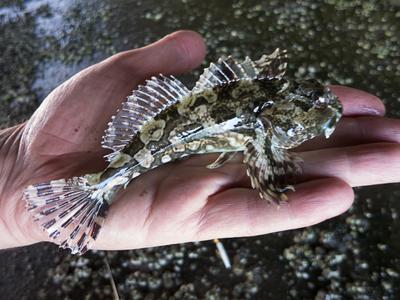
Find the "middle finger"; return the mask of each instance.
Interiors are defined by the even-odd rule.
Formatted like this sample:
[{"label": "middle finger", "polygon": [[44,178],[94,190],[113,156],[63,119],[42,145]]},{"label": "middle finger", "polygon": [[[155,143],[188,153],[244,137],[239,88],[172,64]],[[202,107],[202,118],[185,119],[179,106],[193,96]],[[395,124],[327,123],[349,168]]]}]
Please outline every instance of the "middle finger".
[{"label": "middle finger", "polygon": [[306,142],[296,149],[296,151],[308,151],[318,149],[347,146],[370,143],[381,142],[391,142],[400,143],[400,120],[387,118],[373,117],[368,117],[346,117],[341,120],[338,125],[332,136],[328,139],[322,136],[319,136],[312,140]]},{"label": "middle finger", "polygon": [[346,182],[352,186],[363,186],[377,184],[400,182],[400,145],[396,143],[374,143],[338,148],[332,148],[303,152],[299,154],[304,159],[302,180],[306,181],[316,178],[321,178],[332,177],[339,178]]}]

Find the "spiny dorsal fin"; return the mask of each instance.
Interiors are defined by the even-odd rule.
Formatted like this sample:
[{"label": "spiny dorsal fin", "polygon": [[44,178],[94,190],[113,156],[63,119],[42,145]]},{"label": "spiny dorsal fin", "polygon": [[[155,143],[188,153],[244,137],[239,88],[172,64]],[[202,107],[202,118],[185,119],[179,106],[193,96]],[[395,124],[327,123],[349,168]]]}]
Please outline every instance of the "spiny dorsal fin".
[{"label": "spiny dorsal fin", "polygon": [[211,63],[209,67],[205,69],[194,87],[193,92],[200,92],[206,89],[231,83],[232,82],[242,80],[249,80],[265,78],[270,79],[281,79],[286,71],[286,51],[278,48],[271,55],[263,55],[258,61],[252,61],[248,56],[240,63],[230,56],[226,58],[220,58],[217,63]]},{"label": "spiny dorsal fin", "polygon": [[252,61],[247,55],[245,59],[241,64],[240,64],[244,71],[251,79],[256,78],[257,78],[260,72],[260,71],[254,61]]},{"label": "spiny dorsal fin", "polygon": [[262,55],[260,59],[254,62],[257,69],[258,69],[259,73],[258,78],[276,79],[281,79],[284,75],[286,71],[287,63],[286,64],[287,56],[287,50],[280,50],[278,47],[274,52],[269,55]]},{"label": "spiny dorsal fin", "polygon": [[172,76],[165,76],[161,75],[158,77],[152,77],[151,80],[147,80],[145,85],[141,85],[128,97],[127,101],[123,103],[121,108],[113,118],[103,136],[102,147],[115,151],[105,157],[110,161],[124,148],[141,129],[145,124],[151,120],[162,111],[186,97],[191,92],[178,80]]},{"label": "spiny dorsal fin", "polygon": [[[230,56],[226,58],[220,58],[217,63],[211,63],[209,67],[205,69],[203,73],[200,77],[195,86],[193,92],[198,92],[211,88],[231,83],[240,80],[250,80],[254,78],[254,74],[258,71],[254,70],[248,71],[248,64],[246,60],[244,62],[240,63]],[[243,67],[242,63],[245,63],[246,68]]]}]

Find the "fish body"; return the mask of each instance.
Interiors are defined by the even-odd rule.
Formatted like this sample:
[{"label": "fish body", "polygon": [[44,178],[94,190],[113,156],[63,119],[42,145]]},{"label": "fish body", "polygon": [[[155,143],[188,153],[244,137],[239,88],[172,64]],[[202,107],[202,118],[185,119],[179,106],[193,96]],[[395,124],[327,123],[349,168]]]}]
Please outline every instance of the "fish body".
[{"label": "fish body", "polygon": [[273,54],[263,56],[255,62],[247,58],[239,63],[231,57],[219,60],[206,69],[191,92],[177,78],[164,76],[154,77],[134,91],[110,122],[103,138],[103,147],[113,151],[106,157],[110,164],[103,172],[70,179],[63,179],[29,186],[24,194],[28,209],[48,234],[64,248],[70,248],[73,253],[84,253],[97,237],[105,218],[107,210],[120,190],[124,188],[134,179],[147,171],[190,155],[209,153],[220,153],[218,159],[208,168],[218,168],[238,152],[244,152],[244,162],[253,187],[258,190],[261,198],[278,204],[287,199],[285,192],[294,189],[290,184],[292,177],[301,171],[300,159],[288,150],[323,133],[329,138],[341,116],[342,110],[340,102],[330,91],[315,80],[296,81],[284,78],[286,52],[277,49]]}]

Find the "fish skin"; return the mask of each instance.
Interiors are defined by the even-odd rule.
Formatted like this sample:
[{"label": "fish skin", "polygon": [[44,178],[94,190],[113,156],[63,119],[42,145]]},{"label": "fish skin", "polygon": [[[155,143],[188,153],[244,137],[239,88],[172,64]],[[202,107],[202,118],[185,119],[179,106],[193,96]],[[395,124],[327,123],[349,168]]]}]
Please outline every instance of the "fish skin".
[{"label": "fish skin", "polygon": [[[158,140],[152,140],[145,144],[141,139],[142,131],[134,136],[131,142],[120,152],[132,158],[115,170],[111,161],[110,167],[103,172],[100,178],[104,180],[122,170],[127,169],[135,175],[132,179],[146,172],[159,166],[182,158],[190,155],[199,154],[244,151],[248,142],[256,137],[255,129],[258,125],[258,121],[254,111],[261,108],[266,99],[272,99],[274,109],[264,116],[273,119],[271,128],[268,132],[269,137],[277,146],[287,149],[294,148],[303,142],[320,134],[324,128],[318,122],[323,116],[319,116],[318,112],[304,114],[305,110],[309,109],[307,100],[294,105],[288,105],[285,96],[291,95],[289,91],[278,93],[289,81],[277,80],[250,80],[246,81],[234,82],[224,86],[218,86],[192,95],[187,99],[170,107],[154,118],[149,124],[158,123],[162,120],[166,124]],[[299,120],[315,130],[303,132],[298,136],[299,142],[287,144],[276,138],[272,128],[285,127],[287,132],[292,129],[290,122],[294,125],[293,120]],[[143,150],[148,150],[151,163],[144,166],[134,157]],[[326,90],[317,82],[313,82],[314,88],[322,95],[330,92]],[[289,82],[289,87],[294,85],[296,92],[302,87],[296,82]],[[206,99],[213,97],[212,102]],[[337,118],[336,112],[332,117]],[[168,159],[162,159],[168,155]],[[226,137],[229,132],[229,139]]]},{"label": "fish skin", "polygon": [[261,198],[278,205],[288,199],[286,192],[295,190],[292,185],[294,178],[301,170],[301,160],[289,150],[314,137],[324,133],[329,136],[342,115],[342,107],[336,96],[316,80],[293,80],[284,78],[286,52],[277,49],[273,54],[263,56],[256,62],[248,58],[239,64],[231,56],[207,68],[191,92],[174,78],[160,77],[148,81],[146,86],[140,86],[133,93],[139,100],[128,99],[109,125],[103,140],[103,147],[115,150],[108,156],[109,166],[100,173],[29,186],[24,193],[27,208],[53,240],[74,253],[82,254],[89,248],[97,237],[106,216],[107,209],[117,197],[119,191],[127,187],[132,180],[150,170],[191,155],[210,153],[221,153],[221,157],[208,167],[218,168],[237,152],[244,152],[244,163],[252,185],[259,193]]}]

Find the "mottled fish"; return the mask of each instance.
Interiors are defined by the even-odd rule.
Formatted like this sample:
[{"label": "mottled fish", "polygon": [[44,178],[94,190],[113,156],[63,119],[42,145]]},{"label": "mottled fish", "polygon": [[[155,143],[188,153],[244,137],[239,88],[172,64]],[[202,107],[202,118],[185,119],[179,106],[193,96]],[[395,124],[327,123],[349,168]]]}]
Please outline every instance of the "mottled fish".
[{"label": "mottled fish", "polygon": [[105,157],[109,162],[108,167],[101,173],[31,185],[24,192],[27,208],[50,237],[62,247],[71,249],[73,253],[84,254],[98,236],[109,207],[120,190],[124,188],[136,177],[159,166],[193,154],[220,153],[216,161],[210,164],[208,168],[218,168],[239,152],[243,152],[245,166],[252,185],[266,201],[277,204],[288,199],[285,192],[295,189],[290,185],[293,176],[301,170],[299,159],[288,150],[323,133],[329,138],[342,114],[342,107],[336,96],[315,80],[304,80],[298,81],[284,78],[286,67],[286,52],[278,49],[269,55],[263,55],[259,60],[253,61],[248,57],[240,63],[231,57],[222,58],[205,69],[192,91],[187,89],[181,82],[172,76],[153,77],[135,90],[112,119],[104,135],[102,145],[113,152]]}]

